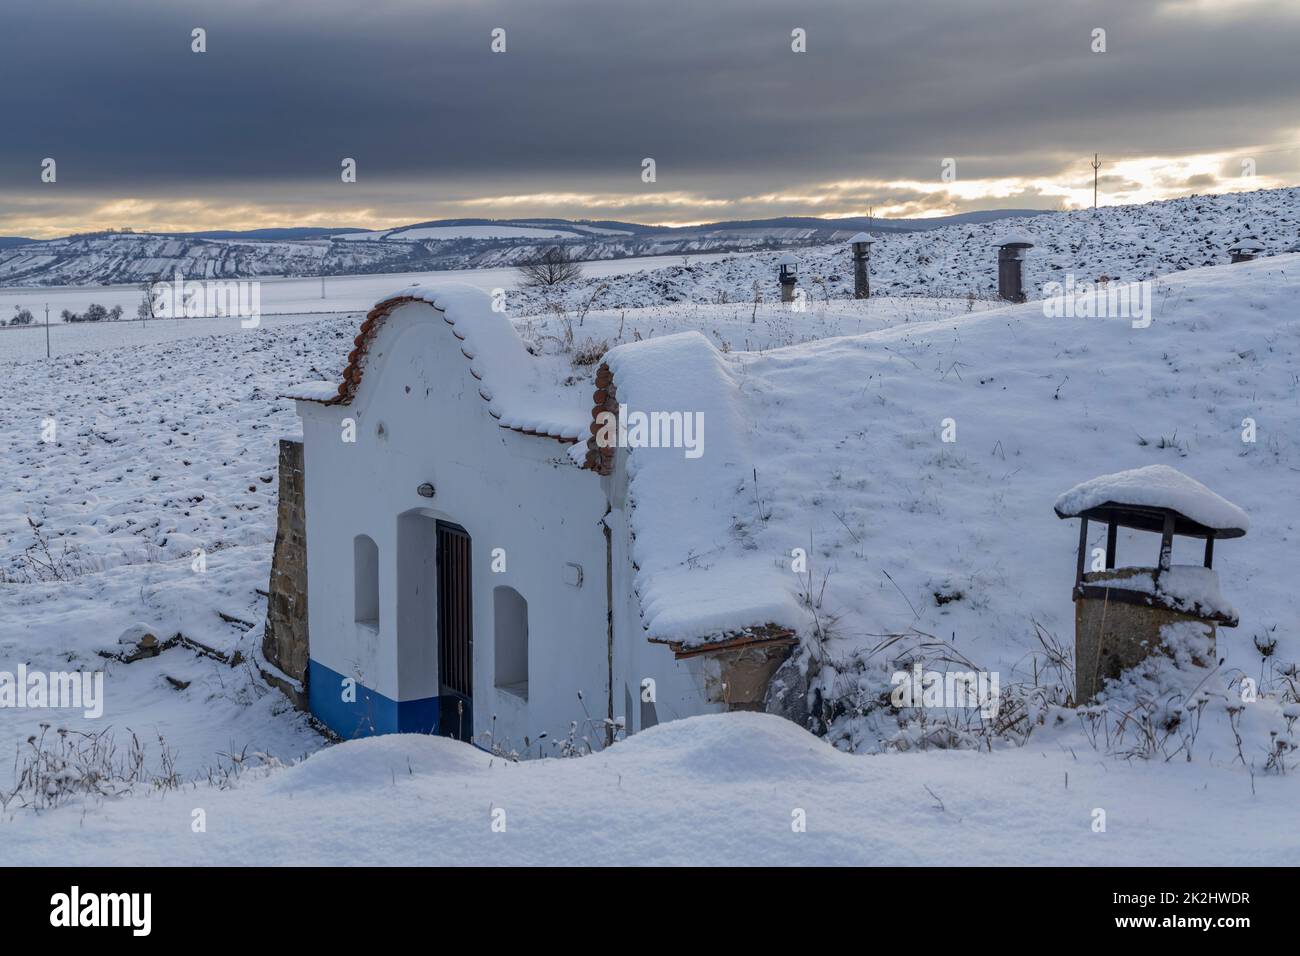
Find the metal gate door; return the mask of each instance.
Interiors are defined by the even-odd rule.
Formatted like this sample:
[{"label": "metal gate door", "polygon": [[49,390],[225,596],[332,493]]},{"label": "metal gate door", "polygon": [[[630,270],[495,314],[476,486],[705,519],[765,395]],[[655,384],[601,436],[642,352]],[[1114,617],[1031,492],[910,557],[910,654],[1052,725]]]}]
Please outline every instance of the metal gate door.
[{"label": "metal gate door", "polygon": [[464,528],[440,520],[437,524],[437,593],[438,651],[440,687],[440,734],[467,741],[472,737],[473,637],[471,562],[471,540]]}]

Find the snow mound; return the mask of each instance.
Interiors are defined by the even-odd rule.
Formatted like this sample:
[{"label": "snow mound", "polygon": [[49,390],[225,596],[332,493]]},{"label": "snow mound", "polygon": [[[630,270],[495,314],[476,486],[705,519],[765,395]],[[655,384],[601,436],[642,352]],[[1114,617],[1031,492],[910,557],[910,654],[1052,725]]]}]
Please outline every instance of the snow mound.
[{"label": "snow mound", "polygon": [[1249,531],[1249,518],[1244,511],[1194,479],[1169,466],[1156,464],[1100,476],[1081,483],[1060,496],[1055,503],[1055,510],[1061,517],[1075,517],[1088,510],[1108,503],[1171,509],[1206,527],[1217,530]]},{"label": "snow mound", "polygon": [[663,723],[621,741],[612,754],[649,763],[662,760],[681,770],[718,780],[824,779],[841,775],[847,770],[842,755],[822,739],[784,718],[756,712],[737,712],[725,715],[706,715]]},{"label": "snow mound", "polygon": [[389,734],[361,740],[346,741],[324,748],[292,767],[285,773],[271,777],[268,787],[272,792],[293,793],[328,792],[339,787],[341,781],[350,779],[358,784],[390,781],[395,766],[400,766],[404,775],[427,774],[449,778],[462,777],[485,770],[494,759],[491,754],[451,738],[422,734]]}]

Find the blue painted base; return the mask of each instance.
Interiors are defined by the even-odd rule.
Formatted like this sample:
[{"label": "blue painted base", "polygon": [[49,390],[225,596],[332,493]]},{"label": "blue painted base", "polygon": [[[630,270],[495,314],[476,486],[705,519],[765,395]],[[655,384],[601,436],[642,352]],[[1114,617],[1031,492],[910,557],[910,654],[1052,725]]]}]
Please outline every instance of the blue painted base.
[{"label": "blue painted base", "polygon": [[345,739],[351,739],[389,733],[439,734],[440,698],[436,697],[410,701],[395,701],[359,683],[355,683],[354,701],[344,700],[344,676],[317,661],[308,659],[308,700],[311,713],[337,735]]}]

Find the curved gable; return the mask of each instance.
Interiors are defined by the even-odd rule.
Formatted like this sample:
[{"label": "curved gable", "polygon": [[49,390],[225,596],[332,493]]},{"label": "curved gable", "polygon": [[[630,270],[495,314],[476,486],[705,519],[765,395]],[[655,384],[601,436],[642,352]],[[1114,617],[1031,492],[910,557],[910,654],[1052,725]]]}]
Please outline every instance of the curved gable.
[{"label": "curved gable", "polygon": [[394,311],[408,304],[422,305],[445,324],[478,386],[478,393],[500,426],[522,433],[552,438],[567,443],[575,443],[586,428],[585,410],[579,402],[570,401],[557,389],[546,385],[539,362],[528,353],[507,316],[492,309],[491,298],[482,289],[462,284],[448,283],[433,287],[412,286],[380,300],[363,320],[336,392],[330,396],[315,382],[286,393],[288,397],[336,405],[351,405],[367,367],[367,360],[374,338]]}]

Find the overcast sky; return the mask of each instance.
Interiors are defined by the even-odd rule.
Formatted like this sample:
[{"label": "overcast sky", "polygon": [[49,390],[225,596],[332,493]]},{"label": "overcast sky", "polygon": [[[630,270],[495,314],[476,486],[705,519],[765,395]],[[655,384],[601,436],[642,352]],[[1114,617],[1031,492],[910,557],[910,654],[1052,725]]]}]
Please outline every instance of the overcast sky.
[{"label": "overcast sky", "polygon": [[[1066,208],[1091,202],[1093,152],[1102,154],[1102,203],[1300,183],[1300,3],[1295,0],[891,0],[689,0],[208,0],[3,0],[0,21],[0,235],[49,236],[107,227],[178,230],[296,225],[388,226],[434,218],[556,216],[678,223],[792,214],[917,216],[996,207]],[[206,29],[207,53],[191,52],[191,30]],[[357,183],[340,181],[343,158],[357,161]],[[490,51],[492,29],[505,29],[506,52]],[[57,162],[57,182],[40,181],[45,157]],[[806,30],[806,53],[792,52],[792,29]],[[656,182],[642,182],[642,160],[655,159]],[[941,179],[945,157],[956,160],[956,181]],[[1105,29],[1106,53],[1092,53],[1096,28]]]}]

